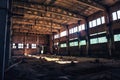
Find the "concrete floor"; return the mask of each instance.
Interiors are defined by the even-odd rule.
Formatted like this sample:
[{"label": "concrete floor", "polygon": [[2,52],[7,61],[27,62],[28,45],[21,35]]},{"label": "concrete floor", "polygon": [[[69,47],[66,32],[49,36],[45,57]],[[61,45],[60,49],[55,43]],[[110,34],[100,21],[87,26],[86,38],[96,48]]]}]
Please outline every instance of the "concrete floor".
[{"label": "concrete floor", "polygon": [[6,72],[6,80],[89,80],[120,80],[120,76],[119,78],[120,72],[120,62],[119,60],[107,59],[100,58],[99,60],[95,58],[89,58],[81,57],[83,58],[77,57],[73,57],[63,56],[65,57],[50,55],[42,55],[32,56],[30,55],[26,57],[22,57],[22,62],[16,65],[7,71]]}]

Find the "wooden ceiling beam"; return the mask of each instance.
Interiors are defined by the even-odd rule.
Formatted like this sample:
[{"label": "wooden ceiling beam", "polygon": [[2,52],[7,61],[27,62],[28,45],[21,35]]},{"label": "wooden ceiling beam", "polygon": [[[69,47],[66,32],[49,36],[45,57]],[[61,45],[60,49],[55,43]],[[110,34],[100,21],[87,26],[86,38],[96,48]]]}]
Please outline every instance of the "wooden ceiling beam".
[{"label": "wooden ceiling beam", "polygon": [[95,3],[91,0],[77,0],[80,4],[90,7],[91,7],[98,10],[104,11],[106,9],[104,7],[96,3]]},{"label": "wooden ceiling beam", "polygon": [[[20,17],[18,18],[18,17],[15,17],[16,16],[12,17],[12,19],[13,21],[20,21],[21,22],[21,21],[26,21],[32,23],[32,22],[35,23],[35,20],[38,22],[39,22],[40,25],[40,21],[42,21],[44,23],[44,22],[51,23],[51,20],[39,19],[37,17],[36,19],[30,18],[28,17],[28,18]],[[57,22],[58,22],[52,21],[53,24],[58,25],[62,27],[66,24],[62,24]],[[31,22],[31,21],[33,21]]]},{"label": "wooden ceiling beam", "polygon": [[[44,25],[39,24],[35,25],[28,24],[24,24],[19,22],[17,23],[18,22],[14,23],[13,24],[13,28],[16,27],[24,28],[22,27],[23,25],[25,29],[26,26],[26,28],[33,29],[34,29],[34,26],[38,26],[38,28],[44,28],[48,29],[46,28],[51,29],[51,26],[50,25],[46,25],[42,24]],[[57,27],[53,26],[52,29],[56,29],[57,30],[63,28],[61,27],[55,26]],[[31,26],[28,26],[29,25]],[[33,28],[31,28],[31,27],[32,27]]]},{"label": "wooden ceiling beam", "polygon": [[13,7],[17,8],[19,10],[20,9],[24,9],[22,10],[26,12],[27,11],[31,12],[42,13],[40,12],[45,13],[47,13],[59,16],[63,17],[70,18],[78,20],[82,20],[82,18],[78,17],[70,16],[67,12],[67,14],[60,13],[47,10],[47,11],[33,8],[26,6],[13,5]]},{"label": "wooden ceiling beam", "polygon": [[51,7],[61,9],[70,13],[74,14],[78,16],[80,16],[81,19],[85,19],[87,16],[82,14],[75,11],[70,11],[72,10],[62,7],[53,5],[40,3],[35,2],[26,0],[15,0],[12,2],[22,3],[23,4],[36,5],[48,7]]}]

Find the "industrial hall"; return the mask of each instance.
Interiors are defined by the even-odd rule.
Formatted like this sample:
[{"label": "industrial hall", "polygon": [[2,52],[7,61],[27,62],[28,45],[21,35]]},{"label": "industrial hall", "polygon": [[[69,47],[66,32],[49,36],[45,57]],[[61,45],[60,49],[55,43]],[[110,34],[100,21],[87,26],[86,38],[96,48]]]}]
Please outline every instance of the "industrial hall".
[{"label": "industrial hall", "polygon": [[0,80],[89,80],[120,80],[120,0],[0,0]]}]

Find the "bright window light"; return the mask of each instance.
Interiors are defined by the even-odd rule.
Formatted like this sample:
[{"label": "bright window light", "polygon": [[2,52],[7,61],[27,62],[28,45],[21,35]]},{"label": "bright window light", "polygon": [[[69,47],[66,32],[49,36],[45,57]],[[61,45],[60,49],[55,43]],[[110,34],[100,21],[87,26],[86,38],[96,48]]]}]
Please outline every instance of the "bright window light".
[{"label": "bright window light", "polygon": [[13,50],[14,49],[16,49],[16,46],[14,42],[12,45]]},{"label": "bright window light", "polygon": [[69,30],[69,34],[72,34],[74,32],[74,28],[72,28]]},{"label": "bright window light", "polygon": [[92,23],[93,23],[93,27],[97,26],[96,25],[96,20],[93,20]]},{"label": "bright window light", "polygon": [[64,43],[59,46],[62,48],[67,47],[67,45],[68,44]]},{"label": "bright window light", "polygon": [[23,48],[23,44],[21,43],[19,43],[18,46],[19,49],[22,49]]},{"label": "bright window light", "polygon": [[77,32],[77,27],[74,27],[74,33]]},{"label": "bright window light", "polygon": [[97,44],[98,43],[98,39],[96,38],[92,38],[94,39],[90,39],[90,43],[93,44]]},{"label": "bright window light", "polygon": [[89,26],[91,29],[92,25],[92,21],[89,22]]},{"label": "bright window light", "polygon": [[101,19],[99,18],[97,18],[97,25],[100,25],[101,23]]},{"label": "bright window light", "polygon": [[116,34],[115,36],[114,34],[114,41],[120,41],[120,34]]},{"label": "bright window light", "polygon": [[103,16],[102,18],[101,16],[102,24],[106,23],[105,22],[105,17]]},{"label": "bright window light", "polygon": [[101,43],[106,43],[107,42],[107,38],[105,37],[100,37],[98,39],[100,44]]},{"label": "bright window light", "polygon": [[83,46],[81,45],[86,45],[86,41],[85,40],[81,40],[79,45],[80,45]]},{"label": "bright window light", "polygon": [[118,19],[120,19],[120,10],[117,11]]},{"label": "bright window light", "polygon": [[85,24],[83,24],[79,26],[78,25],[79,31],[85,30]]},{"label": "bright window light", "polygon": [[73,46],[78,46],[78,41],[73,41],[75,42],[70,42],[70,46],[72,47]]},{"label": "bright window light", "polygon": [[29,48],[29,44],[26,44],[26,48],[28,49]]},{"label": "bright window light", "polygon": [[36,44],[31,44],[32,49],[35,49],[36,48]]},{"label": "bright window light", "polygon": [[60,37],[66,36],[68,34],[66,33],[68,32],[64,31],[60,33]]},{"label": "bright window light", "polygon": [[79,25],[79,31],[81,31],[81,25]]},{"label": "bright window light", "polygon": [[113,20],[117,20],[117,16],[116,12],[113,12],[112,15]]},{"label": "bright window light", "polygon": [[55,39],[59,38],[59,34],[55,34],[57,35],[54,35],[54,39]]},{"label": "bright window light", "polygon": [[85,30],[85,24],[82,24],[81,27],[82,30]]}]

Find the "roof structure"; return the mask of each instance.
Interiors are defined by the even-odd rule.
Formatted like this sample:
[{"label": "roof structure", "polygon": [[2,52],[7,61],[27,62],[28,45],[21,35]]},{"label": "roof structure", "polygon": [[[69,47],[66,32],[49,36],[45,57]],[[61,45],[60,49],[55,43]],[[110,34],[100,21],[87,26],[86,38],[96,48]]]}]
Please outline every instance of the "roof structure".
[{"label": "roof structure", "polygon": [[75,23],[77,23],[78,20],[82,20],[99,11],[103,11],[105,10],[105,6],[110,6],[119,1],[117,0],[13,0],[12,5],[12,12],[13,16],[12,17],[12,22],[13,28],[12,26],[13,32],[29,33],[42,34],[50,34],[54,32],[56,33],[61,29],[65,27],[65,25],[69,25]]}]

